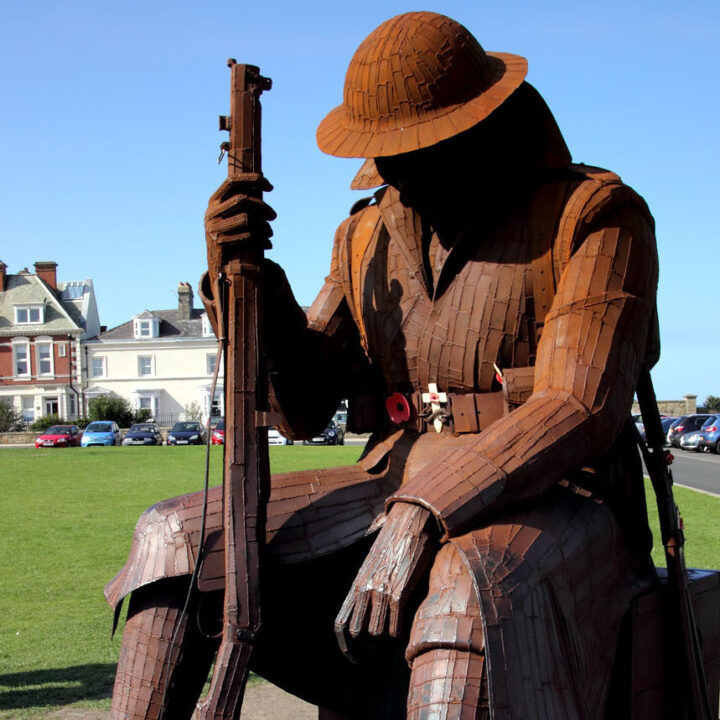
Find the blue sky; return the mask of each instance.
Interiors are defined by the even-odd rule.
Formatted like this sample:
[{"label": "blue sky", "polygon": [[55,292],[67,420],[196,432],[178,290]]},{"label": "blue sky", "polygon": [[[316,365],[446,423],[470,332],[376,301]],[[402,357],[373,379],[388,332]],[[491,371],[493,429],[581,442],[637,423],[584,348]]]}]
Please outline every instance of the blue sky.
[{"label": "blue sky", "polygon": [[661,268],[659,295],[662,358],[654,373],[658,396],[669,400],[688,393],[720,395],[719,219],[717,210],[720,4],[715,0],[680,3],[657,0],[588,2],[460,1],[413,3],[371,0],[362,3],[316,2],[217,2],[130,0],[120,3],[74,0],[3,0],[0,7],[0,257],[14,273],[38,260],[56,260],[60,280],[94,279],[102,323],[113,327],[143,310],[174,308],[179,280],[196,285],[204,266],[203,214],[207,199],[226,173],[216,162],[222,134],[217,131],[217,115],[229,111],[227,56],[258,65],[275,85],[264,97],[264,170],[277,189],[266,198],[278,210],[272,258],[284,266],[300,303],[310,304],[328,270],[333,231],[359,196],[347,187],[360,161],[328,158],[315,147],[315,128],[326,112],[340,102],[345,68],[357,45],[379,23],[397,13],[421,9],[442,12],[465,24],[487,50],[518,53],[529,58],[528,80],[541,91],[555,115],[576,161],[611,168],[645,197],[656,219]]}]

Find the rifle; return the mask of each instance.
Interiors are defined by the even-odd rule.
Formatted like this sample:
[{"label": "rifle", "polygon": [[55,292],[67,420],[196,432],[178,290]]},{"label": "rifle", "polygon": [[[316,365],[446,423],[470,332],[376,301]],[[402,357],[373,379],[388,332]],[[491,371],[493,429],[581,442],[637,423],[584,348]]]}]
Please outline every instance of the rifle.
[{"label": "rifle", "polygon": [[672,491],[673,480],[669,465],[672,460],[671,454],[664,450],[664,435],[649,369],[643,367],[636,391],[647,439],[647,446],[638,438],[646,466],[656,497],[662,541],[664,546],[668,575],[668,591],[672,600],[672,609],[675,616],[677,641],[682,645],[680,656],[684,658],[683,671],[691,720],[716,720],[717,716],[710,710],[700,642],[688,585],[688,577],[684,554],[684,534],[682,522]]},{"label": "rifle", "polygon": [[[269,420],[266,375],[263,364],[262,312],[260,274],[264,251],[270,244],[264,238],[259,240],[250,233],[222,243],[219,277],[214,279],[216,300],[220,307],[220,323],[226,342],[225,362],[226,434],[224,463],[223,504],[225,543],[225,595],[223,633],[207,699],[198,705],[198,719],[203,720],[228,720],[239,717],[254,639],[260,626],[260,601],[261,589],[260,560],[265,537],[265,512],[270,480],[267,435]],[[260,128],[261,118],[260,94],[271,87],[271,80],[260,76],[259,68],[229,59],[228,64],[231,70],[231,115],[220,117],[220,130],[229,130],[230,140],[220,146],[228,156],[228,179],[246,180],[250,172],[261,178]],[[258,179],[254,196],[262,198],[262,184]]]}]

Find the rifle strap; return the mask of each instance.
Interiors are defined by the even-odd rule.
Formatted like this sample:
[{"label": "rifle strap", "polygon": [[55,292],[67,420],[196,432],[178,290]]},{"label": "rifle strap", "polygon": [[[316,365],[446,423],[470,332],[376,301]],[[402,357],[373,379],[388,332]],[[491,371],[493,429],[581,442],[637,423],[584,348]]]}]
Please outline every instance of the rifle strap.
[{"label": "rifle strap", "polygon": [[662,428],[660,416],[649,368],[643,366],[636,390],[648,442],[653,452],[649,451],[636,428],[637,438],[656,497],[663,543],[667,561],[670,596],[675,604],[678,617],[676,628],[682,645],[685,663],[680,663],[686,676],[687,704],[690,720],[712,720],[718,716],[710,707],[699,636],[689,589],[683,549],[684,542],[683,533],[672,491],[672,479],[668,467],[662,468],[658,463],[669,464],[663,450]]}]

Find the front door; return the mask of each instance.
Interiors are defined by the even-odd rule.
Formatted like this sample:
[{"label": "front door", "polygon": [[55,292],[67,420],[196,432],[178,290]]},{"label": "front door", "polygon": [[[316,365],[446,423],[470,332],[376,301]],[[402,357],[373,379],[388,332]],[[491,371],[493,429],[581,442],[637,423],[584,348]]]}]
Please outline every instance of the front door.
[{"label": "front door", "polygon": [[59,412],[59,408],[58,397],[45,397],[44,400],[44,415],[57,415]]}]

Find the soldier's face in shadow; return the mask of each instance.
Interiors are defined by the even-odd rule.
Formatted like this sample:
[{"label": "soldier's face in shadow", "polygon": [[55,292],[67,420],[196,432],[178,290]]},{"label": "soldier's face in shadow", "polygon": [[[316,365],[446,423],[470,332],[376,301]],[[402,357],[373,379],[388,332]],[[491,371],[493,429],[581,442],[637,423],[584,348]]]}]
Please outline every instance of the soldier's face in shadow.
[{"label": "soldier's face in shadow", "polygon": [[374,158],[378,172],[387,183],[399,191],[402,204],[416,210],[429,220],[445,220],[448,214],[462,212],[468,208],[468,200],[477,196],[492,178],[502,153],[494,136],[493,124],[484,121],[464,133],[426,148],[398,155]]}]

